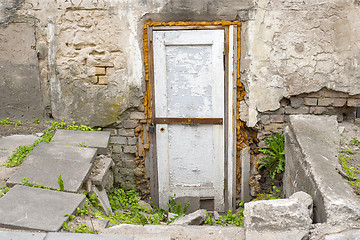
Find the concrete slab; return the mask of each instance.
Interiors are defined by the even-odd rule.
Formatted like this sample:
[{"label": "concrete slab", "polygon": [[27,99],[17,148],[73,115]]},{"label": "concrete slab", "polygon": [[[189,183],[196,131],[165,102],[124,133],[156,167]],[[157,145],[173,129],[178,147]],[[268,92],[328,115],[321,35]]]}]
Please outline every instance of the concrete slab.
[{"label": "concrete slab", "polygon": [[22,145],[27,146],[31,146],[38,138],[38,136],[34,135],[10,135],[12,136],[2,137],[0,139],[0,149],[2,149],[15,150],[18,146]]},{"label": "concrete slab", "polygon": [[17,185],[10,190],[5,196],[0,199],[0,227],[20,229],[28,229],[44,231],[58,231],[62,226],[63,222],[68,220],[68,216],[64,216],[67,214],[73,214],[80,205],[82,205],[85,200],[85,196],[81,194],[76,194],[36,188],[21,186]]},{"label": "concrete slab", "polygon": [[285,144],[286,160],[285,173],[283,179],[285,196],[288,196],[297,191],[304,191],[311,195],[314,201],[314,223],[320,223],[324,222],[333,223],[341,223],[351,221],[357,221],[360,216],[360,202],[353,192],[349,184],[337,173],[336,168],[341,168],[338,159],[339,140],[338,125],[336,117],[322,116],[298,115],[290,116],[290,126],[285,129]]},{"label": "concrete slab", "polygon": [[73,233],[48,233],[45,239],[46,240],[134,240],[133,236],[129,236],[123,235],[124,236],[115,235],[111,235],[93,234]]},{"label": "concrete slab", "polygon": [[47,159],[60,160],[76,161],[86,163],[92,163],[96,157],[97,149],[95,148],[82,147],[65,145],[60,144],[56,143],[39,143],[29,155],[36,157]]},{"label": "concrete slab", "polygon": [[269,240],[300,240],[307,239],[308,233],[309,235],[308,231],[304,230],[291,230],[293,231],[274,232],[268,231],[270,232],[252,232],[246,231],[246,240],[262,240],[260,239]]},{"label": "concrete slab", "polygon": [[35,182],[48,187],[56,189],[59,188],[58,182],[58,178],[61,174],[64,185],[64,190],[70,192],[77,192],[81,188],[84,181],[90,174],[90,172],[92,165],[91,163],[53,159],[42,156],[37,156],[29,155],[24,161],[18,170],[11,176],[7,182],[7,186],[11,187],[17,184],[21,184],[22,179],[28,178],[30,182]]},{"label": "concrete slab", "polygon": [[22,145],[27,146],[31,146],[38,138],[37,136],[33,135],[11,135],[13,136],[1,137],[0,140],[0,186],[5,185],[5,180],[7,180],[10,176],[14,174],[17,169],[18,168],[8,168],[1,165],[4,165],[8,159],[18,147],[18,146]]},{"label": "concrete slab", "polygon": [[173,239],[183,239],[212,240],[231,240],[235,239],[240,240],[245,240],[245,235],[244,228],[240,227],[201,226],[185,226],[151,225],[147,225],[143,226],[126,224],[123,224],[108,228],[104,230],[103,234],[130,235],[138,236],[141,235],[149,235],[149,236],[157,234],[160,235],[169,236]]},{"label": "concrete slab", "polygon": [[52,140],[56,143],[59,143],[67,145],[73,145],[75,146],[81,144],[87,145],[89,147],[93,147],[98,148],[98,154],[106,154],[110,138],[110,132],[104,131],[83,131],[65,130],[59,129],[61,130],[57,130]]},{"label": "concrete slab", "polygon": [[110,203],[108,199],[108,196],[105,189],[99,190],[98,187],[94,186],[93,187],[93,191],[96,195],[97,196],[104,211],[107,216],[109,215],[109,212],[113,213]]},{"label": "concrete slab", "polygon": [[3,240],[44,240],[46,236],[46,233],[39,233],[21,232],[16,232],[4,231],[0,231],[0,239]]}]

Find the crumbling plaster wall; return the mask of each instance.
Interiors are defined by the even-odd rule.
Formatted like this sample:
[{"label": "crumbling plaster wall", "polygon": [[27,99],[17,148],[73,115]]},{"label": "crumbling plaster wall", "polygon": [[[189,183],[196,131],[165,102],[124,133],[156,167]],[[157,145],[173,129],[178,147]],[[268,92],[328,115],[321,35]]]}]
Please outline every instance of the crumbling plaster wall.
[{"label": "crumbling plaster wall", "polygon": [[[10,0],[15,3],[2,8],[16,16],[29,17],[36,19],[37,42],[36,47],[39,59],[40,76],[42,80],[44,89],[48,90],[48,99],[43,100],[50,110],[51,116],[58,120],[75,121],[90,125],[105,126],[121,122],[120,116],[128,109],[133,108],[143,111],[142,97],[145,88],[144,77],[142,43],[143,25],[148,18],[157,21],[198,21],[203,20],[212,21],[225,19],[234,21],[238,16],[238,11],[245,11],[253,6],[252,0],[223,0],[219,1],[207,0],[200,1],[178,0],[77,0]],[[9,22],[9,16],[1,12],[1,16]]]},{"label": "crumbling plaster wall", "polygon": [[247,93],[246,100],[242,103],[240,112],[242,120],[246,121],[248,126],[255,127],[262,112],[280,109],[280,100],[284,97],[288,97],[304,93],[315,92],[325,87],[332,90],[348,93],[351,95],[360,94],[358,63],[359,61],[360,23],[358,19],[360,8],[358,0],[279,0],[257,0],[251,20],[243,24],[242,65],[242,80],[246,85]]}]

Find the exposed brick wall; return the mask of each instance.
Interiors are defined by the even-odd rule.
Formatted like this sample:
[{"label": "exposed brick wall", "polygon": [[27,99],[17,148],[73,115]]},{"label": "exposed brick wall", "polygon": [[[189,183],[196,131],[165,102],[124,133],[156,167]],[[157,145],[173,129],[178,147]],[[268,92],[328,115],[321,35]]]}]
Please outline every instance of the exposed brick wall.
[{"label": "exposed brick wall", "polygon": [[[290,115],[302,114],[323,115],[336,115],[339,122],[346,121],[351,121],[355,119],[356,107],[360,107],[360,95],[350,95],[346,93],[334,91],[324,88],[317,92],[306,93],[290,97],[291,98],[283,98],[280,103],[281,107],[275,111],[271,111],[263,112],[260,117],[257,128],[258,132],[257,137],[259,141],[258,147],[265,148],[266,146],[264,139],[277,132],[282,132],[288,121]],[[259,191],[269,191],[271,186],[264,186],[270,181],[276,182],[277,180],[263,179],[267,176],[261,176],[257,167],[256,161],[264,156],[263,154],[259,153],[257,154],[253,154],[251,160],[251,174],[252,176],[250,182],[251,195],[255,198]]]},{"label": "exposed brick wall", "polygon": [[112,157],[115,164],[113,168],[114,174],[114,181],[115,185],[128,190],[137,190],[143,196],[149,195],[149,187],[148,178],[146,174],[142,150],[140,146],[142,141],[141,137],[142,137],[141,133],[143,129],[143,125],[145,122],[145,114],[137,109],[134,108],[129,110],[122,114],[121,119],[123,119],[120,124],[105,128],[102,130],[111,132],[110,145],[112,152]]}]

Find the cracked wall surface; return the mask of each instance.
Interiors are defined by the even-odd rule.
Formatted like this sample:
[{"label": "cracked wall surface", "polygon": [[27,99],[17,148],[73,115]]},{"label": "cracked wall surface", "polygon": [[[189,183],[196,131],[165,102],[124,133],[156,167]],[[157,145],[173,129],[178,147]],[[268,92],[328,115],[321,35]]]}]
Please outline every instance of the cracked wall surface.
[{"label": "cracked wall surface", "polygon": [[261,112],[280,109],[280,99],[303,93],[315,92],[325,87],[331,90],[344,92],[354,95],[360,93],[358,66],[359,56],[359,4],[351,0],[336,0],[324,1],[302,0],[284,0],[280,1],[258,0],[256,4],[255,12],[252,20],[243,25],[244,48],[242,66],[242,80],[247,83],[247,96],[246,105],[244,102],[242,119],[246,121],[248,126],[254,127],[258,121]]}]

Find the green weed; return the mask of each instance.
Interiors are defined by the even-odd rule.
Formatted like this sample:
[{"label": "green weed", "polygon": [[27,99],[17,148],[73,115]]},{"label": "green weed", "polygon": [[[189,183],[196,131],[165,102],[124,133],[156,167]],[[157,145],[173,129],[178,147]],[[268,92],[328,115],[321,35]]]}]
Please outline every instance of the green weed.
[{"label": "green weed", "polygon": [[351,142],[352,144],[358,146],[356,147],[360,147],[360,141],[355,137],[354,136],[351,140]]},{"label": "green weed", "polygon": [[244,225],[244,217],[243,213],[244,209],[244,203],[243,201],[239,204],[240,210],[236,213],[232,213],[232,211],[230,209],[225,216],[219,216],[218,219],[214,219],[213,215],[206,212],[207,218],[204,223],[208,225],[215,225],[213,224],[225,226],[232,225],[243,227]]},{"label": "green weed", "polygon": [[277,189],[277,188],[273,183],[272,190],[271,189],[270,193],[266,194],[259,193],[256,198],[255,201],[258,200],[267,200],[280,199],[281,197],[281,190]]},{"label": "green weed", "polygon": [[268,155],[258,160],[257,163],[261,165],[259,165],[259,169],[265,167],[269,169],[271,178],[274,179],[276,175],[277,174],[282,172],[285,168],[285,160],[284,139],[284,135],[282,134],[276,133],[275,137],[274,135],[270,136],[270,138],[264,140],[268,148],[259,148],[259,151],[263,153]]}]

